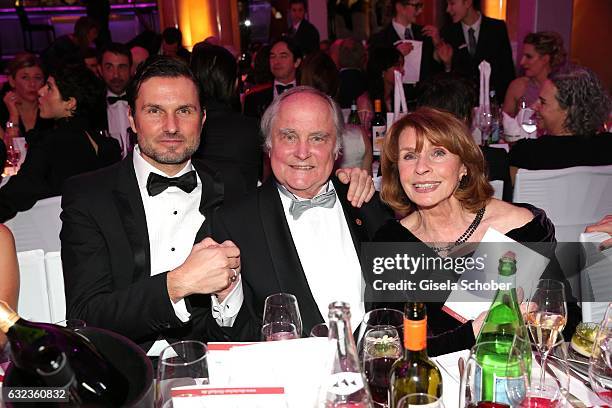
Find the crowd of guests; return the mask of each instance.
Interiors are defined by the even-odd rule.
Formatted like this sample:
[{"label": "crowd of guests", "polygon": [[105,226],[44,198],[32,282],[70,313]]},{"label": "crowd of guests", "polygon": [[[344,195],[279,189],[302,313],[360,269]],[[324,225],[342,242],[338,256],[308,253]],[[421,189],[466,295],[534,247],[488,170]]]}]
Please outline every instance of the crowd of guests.
[{"label": "crowd of guests", "polygon": [[[62,195],[61,235],[67,316],[128,336],[155,357],[166,343],[188,338],[243,341],[259,340],[262,305],[269,294],[288,291],[298,298],[305,333],[324,320],[329,302],[340,299],[351,303],[354,328],[367,310],[380,305],[363,301],[359,244],[371,241],[426,242],[433,256],[446,256],[462,243],[479,243],[490,226],[518,242],[545,242],[550,262],[544,276],[567,282],[554,256],[554,226],[542,210],[527,204],[511,204],[512,178],[517,168],[529,169],[612,164],[612,136],[602,130],[612,107],[605,88],[589,68],[568,65],[559,35],[548,32],[528,34],[521,63],[525,75],[516,79],[505,23],[482,15],[476,0],[448,0],[447,10],[454,23],[442,29],[415,24],[424,4],[414,0],[392,0],[393,20],[365,45],[351,38],[334,41],[325,52],[320,50],[317,29],[305,19],[306,1],[290,0],[291,26],[283,37],[254,49],[246,66],[213,38],[194,45],[192,53],[182,47],[181,32],[171,27],[159,35],[144,33],[127,44],[107,42],[100,50],[90,48],[99,31],[96,21],[79,20],[72,35],[60,38],[40,58],[24,52],[11,62],[0,109],[0,137],[9,145],[14,137],[25,137],[29,149],[20,170],[0,190],[0,223],[47,197]],[[505,151],[476,145],[471,135],[472,109],[476,104],[478,64],[485,59],[492,65],[491,85],[507,113],[515,115],[524,101],[533,105],[543,137],[517,142],[506,156]],[[382,190],[376,194],[372,180],[372,143],[368,130],[375,100],[381,100],[383,112],[394,110],[394,72],[404,70],[404,60],[414,49],[412,40],[423,41],[419,81],[404,88],[412,111],[389,128],[381,158]],[[433,303],[429,305],[430,355],[441,354],[472,346],[484,316],[462,324]],[[16,305],[18,276],[11,234],[0,224],[0,266],[4,264],[0,297]],[[347,126],[341,110],[356,105],[364,126]],[[568,332],[579,319],[579,310],[567,283],[569,310]],[[506,180],[503,200],[494,200],[490,179]],[[608,216],[591,229],[609,232],[611,223]]]}]

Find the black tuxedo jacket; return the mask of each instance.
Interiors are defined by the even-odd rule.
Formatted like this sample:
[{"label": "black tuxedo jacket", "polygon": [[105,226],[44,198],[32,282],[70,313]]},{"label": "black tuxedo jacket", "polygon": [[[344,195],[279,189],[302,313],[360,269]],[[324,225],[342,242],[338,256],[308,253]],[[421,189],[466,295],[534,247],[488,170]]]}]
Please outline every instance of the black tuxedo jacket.
[{"label": "black tuxedo jacket", "polygon": [[512,53],[506,25],[504,21],[490,18],[483,15],[475,54],[473,58],[469,53],[463,32],[461,22],[451,24],[442,30],[442,38],[453,47],[452,68],[453,72],[473,80],[478,88],[480,83],[478,66],[484,59],[491,64],[490,90],[495,90],[498,102],[503,102],[508,85],[515,77],[514,63],[512,57]]},{"label": "black tuxedo jacket", "polygon": [[[67,317],[81,319],[89,325],[109,329],[130,338],[146,350],[160,337],[165,338],[171,343],[177,339],[194,338],[202,340],[224,339],[210,312],[210,296],[203,295],[186,298],[187,307],[193,316],[188,323],[183,323],[176,317],[167,292],[166,273],[150,276],[150,250],[146,216],[138,186],[131,153],[123,161],[102,170],[73,178],[65,184],[62,200],[61,253],[65,285]],[[241,197],[244,193],[239,175],[222,174],[203,162],[194,160],[193,164],[203,183],[203,189],[200,210],[206,218],[196,237],[196,242],[209,235],[210,221],[214,209],[224,201]]]},{"label": "black tuxedo jacket", "polygon": [[[435,61],[433,57],[434,53],[434,47],[431,38],[424,35],[422,31],[423,27],[417,24],[412,24],[411,28],[414,40],[422,41],[423,43],[419,82],[421,82],[434,74],[443,70],[441,64]],[[372,35],[369,41],[369,49],[371,50],[378,47],[393,47],[396,42],[400,40],[400,38],[391,23],[377,33]]]},{"label": "black tuxedo jacket", "polygon": [[[241,250],[241,273],[244,292],[244,302],[232,329],[232,339],[236,341],[258,340],[265,298],[271,294],[283,292],[294,294],[298,300],[305,334],[310,332],[312,326],[324,321],[311,292],[287,223],[275,180],[271,177],[254,193],[235,205],[221,208],[214,219],[213,236],[216,240],[231,239]],[[378,228],[393,217],[382,205],[376,196],[361,208],[355,208],[345,199],[349,188],[333,178],[334,186],[343,208],[347,223],[358,255],[360,254],[360,243],[371,240]]]},{"label": "black tuxedo jacket", "polygon": [[216,102],[211,101],[206,103],[206,120],[202,131],[200,144],[194,156],[216,163],[235,166],[239,169],[247,185],[248,191],[256,190],[262,164],[262,149],[263,139],[260,133],[257,119],[242,115],[238,112],[234,112],[230,106]]},{"label": "black tuxedo jacket", "polygon": [[271,103],[274,97],[273,90],[273,83],[258,86],[258,87],[252,90],[247,91],[245,96],[243,113],[247,116],[253,117],[260,119],[267,108]]},{"label": "black tuxedo jacket", "polygon": [[316,27],[307,20],[302,20],[297,30],[294,34],[291,30],[288,35],[300,48],[305,55],[306,55],[314,51],[319,50],[320,36],[318,31]]}]

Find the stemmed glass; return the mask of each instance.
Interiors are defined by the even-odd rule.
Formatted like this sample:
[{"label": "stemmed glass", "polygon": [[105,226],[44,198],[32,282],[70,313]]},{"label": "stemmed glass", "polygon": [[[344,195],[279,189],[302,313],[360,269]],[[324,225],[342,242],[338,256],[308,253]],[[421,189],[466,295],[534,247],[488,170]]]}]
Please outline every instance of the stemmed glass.
[{"label": "stemmed glass", "polygon": [[402,354],[402,348],[398,332],[393,326],[375,326],[366,332],[363,343],[363,352],[361,358],[365,374],[370,390],[375,407],[386,408],[388,403],[389,373],[393,364]]},{"label": "stemmed glass", "polygon": [[593,390],[607,405],[612,405],[612,303],[610,303],[607,309],[595,339],[589,363],[589,376]]},{"label": "stemmed glass", "polygon": [[14,173],[17,173],[20,160],[21,156],[21,151],[13,141],[12,139],[8,141],[7,149],[7,153],[6,151],[7,156],[6,161],[8,166],[11,167]]},{"label": "stemmed glass", "polygon": [[162,408],[172,408],[172,397],[171,392],[173,388],[183,386],[208,384],[207,352],[207,348],[204,343],[197,341],[182,341],[171,344],[160,353],[157,372],[156,406]]},{"label": "stemmed glass", "polygon": [[[517,336],[514,339],[508,358],[507,373],[508,377],[514,377],[516,380],[506,382],[506,389],[509,402],[512,407],[531,408],[543,407],[552,408],[562,406],[569,392],[569,380],[570,376],[568,361],[568,345],[560,333],[551,347],[550,359],[548,366],[544,366],[540,358],[536,358],[540,364],[532,364],[531,360],[524,359],[526,347],[532,355],[538,355],[539,351],[537,345]],[[542,378],[541,371],[546,371],[550,374],[543,380],[535,381],[536,378]]]},{"label": "stemmed glass", "polygon": [[534,113],[533,111],[525,110],[522,116],[521,122],[520,124],[523,130],[527,133],[529,138],[537,129],[537,124]]},{"label": "stemmed glass", "polygon": [[302,321],[296,297],[294,295],[286,293],[279,293],[271,295],[266,298],[264,308],[262,325],[265,326],[271,323],[288,323],[293,325],[296,331],[297,337],[301,337],[303,328]]},{"label": "stemmed glass", "polygon": [[537,346],[541,361],[542,367],[540,381],[543,385],[545,377],[547,358],[552,348],[557,342],[557,338],[564,328],[567,321],[567,306],[565,296],[565,288],[563,283],[557,280],[545,279],[540,279],[535,287],[528,303],[527,324],[533,341]]},{"label": "stemmed glass", "polygon": [[441,399],[431,395],[423,393],[414,393],[406,395],[399,400],[397,408],[408,408],[412,406],[416,407],[420,406],[422,407],[424,406],[434,408],[444,408],[444,405]]},{"label": "stemmed glass", "polygon": [[327,324],[325,323],[320,323],[312,327],[310,333],[310,337],[323,337],[327,338],[329,334],[329,329]]},{"label": "stemmed glass", "polygon": [[357,338],[358,346],[358,350],[361,356],[363,353],[363,341],[367,332],[372,329],[378,326],[391,326],[396,329],[400,337],[400,344],[403,344],[403,312],[398,310],[387,308],[380,308],[378,309],[373,309],[365,314],[360,325]]},{"label": "stemmed glass", "polygon": [[486,110],[487,109],[481,107],[477,109],[476,124],[477,128],[481,131],[481,144],[486,145],[488,140],[488,136],[489,136],[492,130],[493,120],[493,116],[490,111]]},{"label": "stemmed glass", "polygon": [[262,341],[278,341],[295,339],[299,338],[295,324],[286,322],[271,322],[263,325],[261,332],[262,332]]}]

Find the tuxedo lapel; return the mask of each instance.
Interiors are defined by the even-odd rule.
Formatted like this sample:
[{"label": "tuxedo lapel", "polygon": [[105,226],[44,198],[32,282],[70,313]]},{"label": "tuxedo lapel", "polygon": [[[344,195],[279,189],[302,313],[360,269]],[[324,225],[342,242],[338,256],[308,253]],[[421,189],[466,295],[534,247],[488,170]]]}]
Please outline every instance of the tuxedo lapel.
[{"label": "tuxedo lapel", "polygon": [[[300,307],[304,327],[310,327],[322,321],[318,307],[312,295],[285,217],[275,180],[271,177],[261,188],[258,195],[258,209],[275,274],[281,291],[293,294],[303,303]],[[268,271],[260,271],[264,274]]]},{"label": "tuxedo lapel", "polygon": [[361,250],[360,246],[361,242],[367,241],[368,237],[364,222],[357,208],[353,207],[351,203],[347,199],[348,189],[348,185],[342,184],[336,177],[332,177],[332,182],[336,191],[337,196],[343,208],[345,219],[351,235],[356,252],[359,258],[361,258]]},{"label": "tuxedo lapel", "polygon": [[118,172],[116,188],[112,192],[114,201],[123,227],[132,252],[134,265],[133,272],[133,276],[124,276],[116,277],[118,280],[124,282],[118,286],[123,286],[141,278],[150,276],[150,253],[148,232],[144,208],[138,187],[131,154],[130,153],[122,162]]}]

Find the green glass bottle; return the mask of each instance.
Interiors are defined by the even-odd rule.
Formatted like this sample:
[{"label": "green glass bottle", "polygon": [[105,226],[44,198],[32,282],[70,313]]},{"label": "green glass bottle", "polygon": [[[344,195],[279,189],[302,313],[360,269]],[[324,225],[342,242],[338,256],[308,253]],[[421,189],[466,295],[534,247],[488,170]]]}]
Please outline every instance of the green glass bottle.
[{"label": "green glass bottle", "polygon": [[[499,274],[498,283],[507,285],[508,289],[498,289],[476,341],[477,344],[487,342],[487,347],[479,347],[477,357],[478,365],[476,375],[482,377],[477,383],[481,384],[479,401],[488,401],[502,403],[508,403],[506,382],[521,381],[519,363],[514,367],[508,364],[508,360],[515,334],[527,342],[520,342],[528,346],[528,335],[519,306],[515,285],[516,263],[516,257],[514,253],[509,251],[499,259]],[[531,368],[531,350],[525,346],[523,362],[525,361],[527,367]]]},{"label": "green glass bottle", "polygon": [[359,126],[361,125],[361,123],[357,109],[357,106],[355,101],[353,101],[347,123],[352,125]]}]

